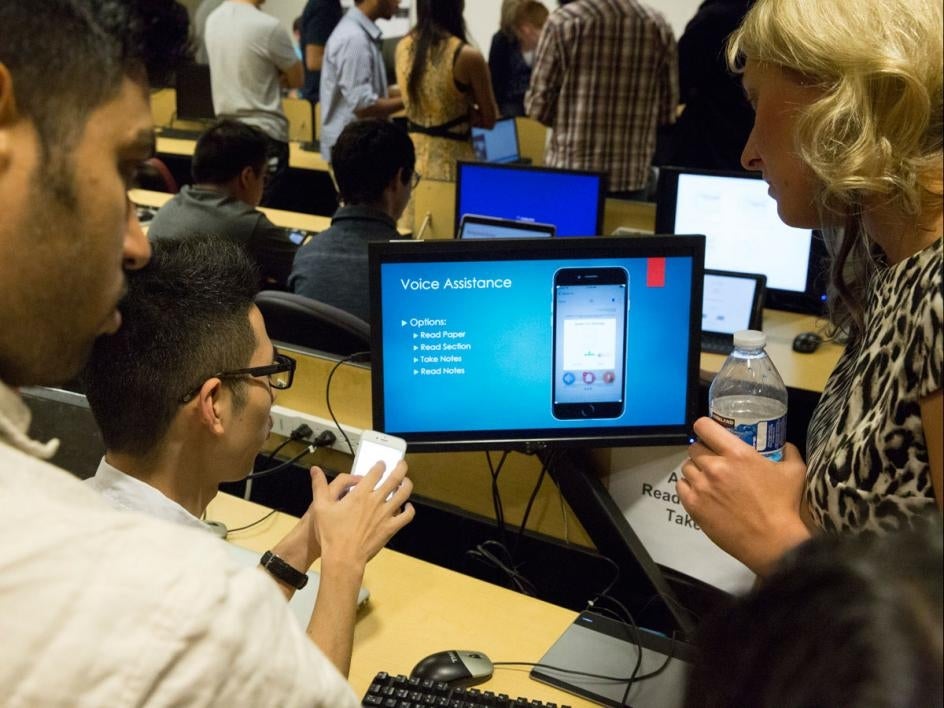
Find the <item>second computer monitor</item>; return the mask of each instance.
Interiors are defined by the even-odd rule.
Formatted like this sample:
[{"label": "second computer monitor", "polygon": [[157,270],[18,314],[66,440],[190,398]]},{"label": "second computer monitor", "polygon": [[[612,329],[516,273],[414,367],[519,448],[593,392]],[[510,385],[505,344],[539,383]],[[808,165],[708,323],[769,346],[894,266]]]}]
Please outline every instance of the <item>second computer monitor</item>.
[{"label": "second computer monitor", "polygon": [[552,224],[556,227],[557,236],[594,236],[602,233],[605,176],[601,173],[566,170],[553,168],[466,162],[459,161],[456,191],[456,234],[463,215],[474,214],[513,220]]},{"label": "second computer monitor", "polygon": [[822,311],[825,293],[822,283],[825,252],[820,236],[810,229],[793,228],[784,224],[778,215],[776,201],[768,194],[768,186],[759,176],[746,173],[727,173],[668,167],[662,167],[657,196],[656,231],[672,233],[701,233],[706,235],[705,267],[709,269],[765,274],[766,278],[767,303],[770,307],[818,314]]}]

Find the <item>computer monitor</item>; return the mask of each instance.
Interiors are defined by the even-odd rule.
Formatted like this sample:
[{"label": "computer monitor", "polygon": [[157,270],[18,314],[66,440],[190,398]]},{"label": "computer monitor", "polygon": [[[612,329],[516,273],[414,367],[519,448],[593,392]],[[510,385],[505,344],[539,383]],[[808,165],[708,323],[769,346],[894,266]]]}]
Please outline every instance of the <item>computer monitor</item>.
[{"label": "computer monitor", "polygon": [[702,350],[714,353],[729,353],[733,348],[733,336],[735,332],[747,329],[761,330],[766,289],[765,285],[766,279],[762,274],[739,273],[706,269],[703,293],[702,324]]},{"label": "computer monitor", "polygon": [[708,269],[765,274],[766,278],[766,299],[768,307],[814,314],[822,314],[826,297],[824,283],[826,254],[820,235],[812,230],[789,227],[779,219],[776,201],[768,194],[768,186],[758,175],[747,173],[729,173],[670,167],[662,167],[657,193],[656,230],[665,233],[702,233],[706,235],[705,265]]},{"label": "computer monitor", "polygon": [[370,249],[373,427],[408,440],[411,450],[462,449],[537,449],[549,445],[594,445],[675,444],[687,442],[697,403],[704,236],[647,237],[596,239],[440,240],[421,242],[371,242]]},{"label": "computer monitor", "polygon": [[477,158],[483,161],[497,163],[511,163],[520,160],[519,144],[515,118],[506,118],[497,120],[492,129],[472,127],[472,142]]},{"label": "computer monitor", "polygon": [[605,175],[600,173],[518,165],[458,161],[456,193],[456,232],[464,214],[475,214],[515,220],[554,224],[558,236],[595,236],[602,233]]},{"label": "computer monitor", "polygon": [[181,120],[200,121],[209,122],[215,119],[210,78],[210,69],[208,65],[196,63],[188,63],[177,68],[175,83],[176,105],[176,119]]},{"label": "computer monitor", "polygon": [[503,238],[543,238],[555,236],[555,227],[550,224],[542,224],[524,221],[517,221],[467,214],[463,216],[457,236],[460,239]]}]

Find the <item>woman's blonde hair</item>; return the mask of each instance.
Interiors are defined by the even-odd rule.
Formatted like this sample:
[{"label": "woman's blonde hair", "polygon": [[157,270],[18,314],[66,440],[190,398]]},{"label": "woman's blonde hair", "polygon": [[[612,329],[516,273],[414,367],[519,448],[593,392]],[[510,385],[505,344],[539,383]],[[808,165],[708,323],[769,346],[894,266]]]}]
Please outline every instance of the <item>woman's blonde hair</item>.
[{"label": "woman's blonde hair", "polygon": [[514,30],[516,17],[519,7],[523,4],[524,0],[503,0],[500,13],[500,30],[510,39],[515,39]]},{"label": "woman's blonde hair", "polygon": [[944,63],[942,9],[939,0],[757,0],[739,29],[728,40],[727,55],[730,66],[739,71],[747,59],[780,66],[799,76],[802,82],[822,88],[822,94],[799,116],[796,139],[799,153],[816,175],[821,187],[819,206],[824,227],[841,227],[826,241],[834,255],[832,271],[834,322],[843,329],[862,330],[863,294],[869,268],[874,267],[873,248],[863,230],[860,217],[863,198],[882,199],[904,213],[916,216],[937,213],[942,207],[944,188],[942,152],[942,120]]}]

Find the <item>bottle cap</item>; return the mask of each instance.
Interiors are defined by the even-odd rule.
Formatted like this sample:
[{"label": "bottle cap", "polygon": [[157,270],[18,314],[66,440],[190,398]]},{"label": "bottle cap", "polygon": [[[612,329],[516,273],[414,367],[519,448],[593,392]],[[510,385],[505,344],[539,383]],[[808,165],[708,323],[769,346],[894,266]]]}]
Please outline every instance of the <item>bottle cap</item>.
[{"label": "bottle cap", "polygon": [[766,343],[766,335],[764,332],[755,330],[741,330],[734,333],[733,338],[733,343],[735,348],[748,349],[759,349],[764,347]]}]

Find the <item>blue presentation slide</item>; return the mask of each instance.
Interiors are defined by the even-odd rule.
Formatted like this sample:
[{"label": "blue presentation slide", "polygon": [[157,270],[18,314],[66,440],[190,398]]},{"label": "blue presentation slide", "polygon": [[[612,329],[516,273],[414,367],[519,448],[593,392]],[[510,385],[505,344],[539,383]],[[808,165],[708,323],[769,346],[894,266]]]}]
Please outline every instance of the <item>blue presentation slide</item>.
[{"label": "blue presentation slide", "polygon": [[[685,422],[687,365],[692,273],[691,258],[676,258],[515,260],[507,261],[392,263],[381,265],[382,307],[384,430],[395,433],[677,425]],[[554,275],[561,268],[622,267],[628,274],[628,291],[625,331],[625,406],[617,418],[560,420],[553,415]]]}]

